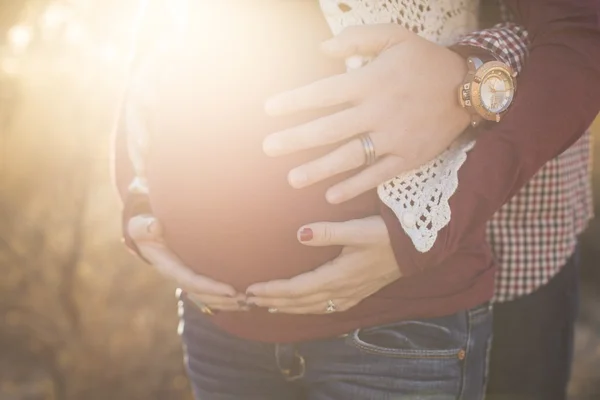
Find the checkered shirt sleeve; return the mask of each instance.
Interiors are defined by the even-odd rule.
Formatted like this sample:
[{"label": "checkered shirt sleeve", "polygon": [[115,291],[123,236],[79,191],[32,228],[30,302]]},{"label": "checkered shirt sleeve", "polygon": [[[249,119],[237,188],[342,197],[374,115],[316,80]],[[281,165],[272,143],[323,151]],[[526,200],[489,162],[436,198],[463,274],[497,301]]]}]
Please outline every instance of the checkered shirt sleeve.
[{"label": "checkered shirt sleeve", "polygon": [[579,140],[563,153],[546,164],[531,180],[525,187],[496,213],[487,225],[487,238],[499,266],[495,282],[495,302],[509,301],[531,293],[549,282],[561,269],[572,255],[576,247],[579,235],[584,231],[593,215],[593,204],[591,182],[591,136],[588,131]]},{"label": "checkered shirt sleeve", "polygon": [[529,42],[528,33],[523,27],[513,22],[503,22],[491,28],[474,32],[462,37],[454,47],[459,46],[466,46],[484,51],[488,53],[498,60],[510,65],[515,71],[520,72],[523,66],[528,53]]},{"label": "checkered shirt sleeve", "polygon": [[[590,176],[590,163],[591,137],[588,131],[580,140],[558,157],[548,162],[517,195],[501,208],[487,224],[487,238],[499,267],[495,282],[495,302],[505,302],[530,294],[547,283],[560,271],[576,248],[578,235],[586,228],[588,222],[593,216],[593,206]],[[500,11],[503,22],[491,28],[471,33],[463,37],[453,48],[463,55],[483,52],[509,65],[519,73],[522,69],[528,54],[529,41],[528,32],[522,27],[514,23],[508,9],[500,2]]]}]

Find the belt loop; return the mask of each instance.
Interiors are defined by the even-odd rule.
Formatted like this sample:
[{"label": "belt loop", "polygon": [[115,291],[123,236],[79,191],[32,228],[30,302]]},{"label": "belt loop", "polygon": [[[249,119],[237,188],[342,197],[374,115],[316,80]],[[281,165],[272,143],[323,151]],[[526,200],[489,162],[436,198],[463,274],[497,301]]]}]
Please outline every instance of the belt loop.
[{"label": "belt loop", "polygon": [[281,344],[277,343],[275,346],[275,355],[277,366],[286,381],[293,381],[304,378],[305,373],[305,360],[299,353],[294,344]]}]

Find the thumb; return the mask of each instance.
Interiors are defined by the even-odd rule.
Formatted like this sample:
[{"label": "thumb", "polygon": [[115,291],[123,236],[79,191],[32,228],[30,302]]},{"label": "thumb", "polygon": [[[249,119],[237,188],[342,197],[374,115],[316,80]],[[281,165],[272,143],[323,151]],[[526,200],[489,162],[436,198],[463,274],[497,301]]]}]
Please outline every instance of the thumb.
[{"label": "thumb", "polygon": [[377,244],[381,244],[389,242],[389,237],[386,225],[379,215],[370,217],[342,222],[322,222],[307,224],[298,230],[298,240],[303,244],[309,246],[330,246],[334,245],[349,246],[360,246]]},{"label": "thumb", "polygon": [[128,233],[134,241],[162,241],[162,227],[157,219],[151,215],[139,215],[130,219],[128,225]]},{"label": "thumb", "polygon": [[342,58],[346,58],[355,55],[377,55],[392,46],[404,41],[414,34],[398,24],[388,23],[390,24],[382,24],[351,26],[346,28],[336,36],[322,43],[321,47],[323,52],[331,57]]}]

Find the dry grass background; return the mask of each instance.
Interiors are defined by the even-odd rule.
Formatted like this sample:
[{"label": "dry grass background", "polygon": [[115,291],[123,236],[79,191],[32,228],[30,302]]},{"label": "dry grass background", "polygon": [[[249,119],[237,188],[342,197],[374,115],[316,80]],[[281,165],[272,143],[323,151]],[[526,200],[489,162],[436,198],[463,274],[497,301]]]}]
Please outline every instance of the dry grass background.
[{"label": "dry grass background", "polygon": [[[105,0],[98,2],[80,1],[80,20],[86,22],[88,37],[78,47],[65,45],[61,39],[46,38],[46,31],[34,31],[39,40],[32,40],[29,52],[16,54],[0,42],[0,400],[39,399],[82,400],[191,399],[183,370],[181,348],[176,333],[177,319],[173,287],[125,252],[119,240],[119,204],[109,176],[109,139],[125,79],[125,62],[102,49],[103,40],[112,36],[122,39],[137,0]],[[4,35],[6,22],[15,23],[18,19],[31,24],[39,19],[46,2],[41,0],[0,4],[0,29]]]},{"label": "dry grass background", "polygon": [[[0,298],[0,399],[112,400],[191,399],[182,364],[182,352],[176,332],[177,320],[173,286],[159,277],[152,269],[138,262],[125,251],[119,241],[119,204],[109,176],[109,139],[123,83],[124,71],[121,64],[88,69],[90,60],[74,53],[61,60],[65,65],[82,67],[74,75],[72,69],[48,68],[44,54],[28,59],[19,78],[0,76]],[[582,400],[589,394],[599,394],[600,370],[600,343],[595,323],[600,324],[600,316],[594,315],[595,296],[584,298],[585,317],[581,325],[573,391]],[[597,281],[588,291],[594,293],[600,280],[593,270],[600,251],[599,238],[588,233],[586,276]],[[600,198],[600,168],[595,168],[596,198]],[[589,232],[600,232],[597,222]],[[595,132],[600,136],[600,120]]]},{"label": "dry grass background", "polygon": [[21,88],[20,104],[11,117],[11,124],[3,139],[2,180],[0,198],[0,299],[0,399],[11,399],[15,390],[41,391],[55,389],[55,397],[30,397],[37,399],[184,399],[188,387],[182,372],[181,352],[177,337],[174,289],[124,251],[119,241],[118,202],[109,180],[109,138],[119,88],[98,78],[94,82],[105,89],[105,94],[94,90],[95,100],[88,103],[85,88],[71,88],[70,77],[27,81]]}]

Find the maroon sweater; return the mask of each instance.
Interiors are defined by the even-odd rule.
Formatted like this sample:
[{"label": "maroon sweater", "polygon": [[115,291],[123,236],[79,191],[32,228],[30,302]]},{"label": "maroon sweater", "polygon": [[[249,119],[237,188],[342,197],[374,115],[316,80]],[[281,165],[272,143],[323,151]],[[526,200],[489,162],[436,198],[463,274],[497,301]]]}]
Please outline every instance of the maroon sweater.
[{"label": "maroon sweater", "polygon": [[[265,50],[279,57],[269,59],[257,57],[244,64],[243,70],[225,70],[226,50],[202,61],[193,54],[206,54],[206,49],[196,49],[172,64],[178,65],[161,95],[162,105],[156,117],[152,153],[149,160],[150,202],[152,210],[165,226],[167,243],[189,267],[202,274],[232,284],[241,292],[252,282],[289,277],[312,269],[339,254],[340,247],[318,248],[300,246],[295,237],[296,229],[305,223],[326,220],[347,220],[381,212],[388,226],[400,268],[405,276],[346,312],[315,316],[279,315],[257,310],[246,313],[221,313],[213,317],[216,324],[232,334],[251,339],[267,341],[298,341],[341,334],[356,328],[404,319],[440,316],[477,305],[492,298],[494,263],[484,239],[485,222],[548,160],[559,154],[585,130],[600,108],[600,36],[595,2],[573,4],[559,0],[537,3],[534,9],[525,1],[509,1],[533,38],[529,62],[519,81],[519,93],[512,110],[503,121],[482,135],[459,173],[459,189],[451,199],[452,221],[441,232],[432,251],[418,253],[390,210],[380,203],[373,192],[340,206],[330,206],[322,199],[329,181],[301,191],[290,189],[285,177],[290,168],[312,158],[327,149],[273,160],[262,155],[261,142],[266,134],[318,115],[314,114],[287,119],[267,119],[261,111],[266,96],[342,70],[342,66],[323,59],[315,52],[316,44],[326,37],[326,26],[313,26],[308,37],[304,26],[287,23],[285,28],[270,20],[263,31],[252,33],[263,37],[245,38],[270,43]],[[125,187],[133,177],[125,146],[124,129],[116,130],[116,178],[127,209],[133,208]],[[286,32],[285,40],[274,39],[269,32]],[[125,220],[132,214],[126,210]]]}]

